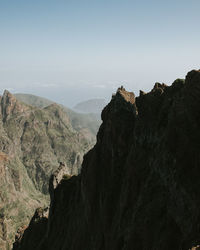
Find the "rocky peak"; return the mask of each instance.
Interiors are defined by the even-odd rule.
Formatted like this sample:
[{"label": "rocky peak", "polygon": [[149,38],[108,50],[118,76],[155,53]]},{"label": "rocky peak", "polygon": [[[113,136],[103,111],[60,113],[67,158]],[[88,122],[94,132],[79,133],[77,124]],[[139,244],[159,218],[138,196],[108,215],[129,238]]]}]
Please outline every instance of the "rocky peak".
[{"label": "rocky peak", "polygon": [[15,96],[11,94],[8,90],[5,90],[1,99],[1,103],[0,104],[1,108],[1,112],[3,121],[6,121],[8,117],[12,114],[16,114],[20,112],[24,113],[23,112],[28,109],[26,105],[21,104],[15,97]]},{"label": "rocky peak", "polygon": [[70,175],[69,170],[63,162],[60,162],[60,164],[56,171],[51,175],[49,183],[49,192],[52,199],[54,191],[60,182],[63,178],[64,175]]},{"label": "rocky peak", "polygon": [[133,104],[135,103],[135,96],[133,92],[130,92],[126,91],[124,87],[122,86],[118,88],[116,94],[113,94],[112,97],[114,99],[118,98],[118,99],[122,98],[127,102],[129,102]]},{"label": "rocky peak", "polygon": [[186,76],[186,80],[187,82],[194,81],[194,79],[197,79],[195,80],[200,79],[200,69],[198,70],[193,70],[189,72],[188,73]]},{"label": "rocky peak", "polygon": [[47,220],[49,213],[49,208],[47,207],[44,208],[40,207],[38,208],[37,208],[34,215],[32,219],[32,221],[36,222],[42,219],[42,218],[46,218]]},{"label": "rocky peak", "polygon": [[119,95],[124,98],[124,100],[131,103],[132,104],[136,103],[135,102],[135,96],[133,92],[130,92],[126,91],[124,87],[122,85],[120,88],[118,88],[116,97],[117,96]]},{"label": "rocky peak", "polygon": [[189,72],[188,73],[186,77],[185,83],[187,88],[190,88],[194,90],[200,89],[200,70],[193,70]]},{"label": "rocky peak", "polygon": [[130,118],[137,115],[137,110],[135,102],[135,96],[133,92],[130,92],[126,91],[124,87],[122,86],[118,88],[116,93],[112,95],[112,97],[111,101],[103,110],[101,116],[103,121],[107,121],[110,119],[114,120],[117,119],[117,120],[125,118],[124,119],[128,118],[127,117],[126,114],[128,113],[127,112],[131,114]]}]

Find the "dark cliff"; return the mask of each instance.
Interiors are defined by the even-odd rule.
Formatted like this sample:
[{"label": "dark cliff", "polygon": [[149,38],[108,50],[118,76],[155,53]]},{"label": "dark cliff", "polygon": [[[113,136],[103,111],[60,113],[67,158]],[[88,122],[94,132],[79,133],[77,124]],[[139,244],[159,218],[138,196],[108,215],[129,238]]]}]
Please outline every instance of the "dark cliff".
[{"label": "dark cliff", "polygon": [[[185,80],[178,79],[170,86],[156,83],[152,91],[148,93],[140,92],[140,96],[135,98],[133,93],[127,92],[121,87],[116,94],[102,112],[102,123],[97,136],[97,142],[93,149],[85,155],[82,168],[82,172],[79,176],[63,179],[53,192],[53,196],[48,221],[37,227],[37,233],[31,222],[28,230],[26,230],[22,239],[14,249],[67,250],[133,250],[159,250],[188,249],[198,244],[200,240],[200,131],[200,71],[192,71],[188,73]],[[41,227],[41,235],[38,240],[37,236]],[[29,238],[29,245],[26,244]]]}]

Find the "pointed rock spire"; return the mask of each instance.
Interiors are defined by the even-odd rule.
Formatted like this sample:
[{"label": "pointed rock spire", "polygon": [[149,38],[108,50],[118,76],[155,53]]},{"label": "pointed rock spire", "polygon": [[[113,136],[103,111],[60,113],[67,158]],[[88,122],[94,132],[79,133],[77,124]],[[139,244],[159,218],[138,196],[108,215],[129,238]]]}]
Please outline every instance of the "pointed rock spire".
[{"label": "pointed rock spire", "polygon": [[5,90],[1,99],[0,105],[1,107],[1,112],[3,121],[6,121],[10,114],[15,114],[21,112],[23,112],[28,109],[27,108],[26,105],[21,104],[15,97],[15,96],[11,94],[8,90]]}]

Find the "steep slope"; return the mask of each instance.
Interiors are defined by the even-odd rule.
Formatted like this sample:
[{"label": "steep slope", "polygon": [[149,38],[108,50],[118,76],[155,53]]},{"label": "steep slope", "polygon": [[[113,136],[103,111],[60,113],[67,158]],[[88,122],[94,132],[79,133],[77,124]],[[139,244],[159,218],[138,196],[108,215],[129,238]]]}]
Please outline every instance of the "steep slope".
[{"label": "steep slope", "polygon": [[31,105],[35,107],[42,108],[43,108],[50,105],[54,103],[54,102],[48,99],[34,95],[30,94],[16,93],[18,94],[14,94],[14,95],[17,99],[18,100],[29,105]]},{"label": "steep slope", "polygon": [[[96,135],[98,131],[101,121],[100,116],[99,114],[89,113],[81,114],[83,113],[78,113],[62,105],[59,105],[68,116],[72,126],[74,130],[78,132],[83,133],[91,143],[95,143],[96,141]],[[33,95],[27,94],[15,94],[15,96],[18,100],[23,102],[29,105],[31,105],[35,107],[42,108],[46,107],[54,103],[54,102],[45,98]]]},{"label": "steep slope", "polygon": [[53,104],[42,109],[37,108],[30,106],[18,101],[14,96],[6,90],[0,100],[0,249],[8,248],[13,239],[17,228],[28,222],[34,211],[39,206],[43,206],[48,204],[48,195],[49,177],[61,161],[67,166],[67,170],[69,174],[79,174],[83,155],[92,145],[84,135],[74,130],[67,115],[59,105]]},{"label": "steep slope", "polygon": [[[193,70],[187,74],[185,81],[178,79],[170,87],[163,84],[156,83],[152,91],[148,93],[140,92],[140,96],[135,98],[133,93],[129,92],[120,87],[102,113],[103,122],[99,130],[96,144],[93,149],[86,154],[84,158],[81,175],[63,179],[56,189],[51,191],[51,206],[48,220],[43,223],[42,218],[31,222],[21,241],[16,242],[15,250],[35,249],[40,250],[78,250],[83,249],[94,250],[181,250],[189,249],[200,243],[200,191],[199,187],[200,169],[200,71]],[[40,231],[40,237],[36,237]]]}]

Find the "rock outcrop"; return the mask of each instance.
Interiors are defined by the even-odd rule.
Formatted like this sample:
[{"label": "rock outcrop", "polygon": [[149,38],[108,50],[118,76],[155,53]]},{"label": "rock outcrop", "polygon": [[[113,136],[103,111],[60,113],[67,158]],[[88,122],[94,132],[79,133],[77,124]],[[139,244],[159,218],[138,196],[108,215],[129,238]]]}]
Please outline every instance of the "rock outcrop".
[{"label": "rock outcrop", "polygon": [[[188,73],[185,80],[177,79],[170,87],[164,84],[156,83],[153,89],[148,93],[141,92],[140,96],[135,98],[134,94],[119,88],[109,104],[105,107],[102,113],[103,122],[98,133],[96,146],[84,156],[81,174],[61,181],[54,191],[54,197],[51,205],[47,228],[40,240],[37,239],[37,233],[34,229],[29,231],[29,234],[24,235],[17,250],[78,250],[82,249],[93,250],[176,250],[197,249],[200,241],[200,157],[200,71],[194,70]],[[25,243],[29,240],[34,243],[34,247]]]},{"label": "rock outcrop", "polygon": [[36,249],[38,244],[42,239],[47,229],[48,215],[49,211],[48,207],[44,208],[40,207],[41,208],[37,208],[35,212],[33,217],[30,222],[29,227],[24,226],[24,227],[19,228],[15,237],[15,241],[13,245],[13,250],[18,248],[23,237],[23,236],[28,235],[30,235],[30,232],[34,231],[35,232],[34,237],[33,239],[28,239],[27,237],[27,241],[25,243],[27,247],[27,249],[31,248]]},{"label": "rock outcrop", "polygon": [[29,109],[28,108],[28,107],[24,105],[17,101],[17,100],[9,91],[5,90],[1,99],[1,112],[3,121],[6,121],[10,116],[15,115],[19,113],[22,114]]}]

